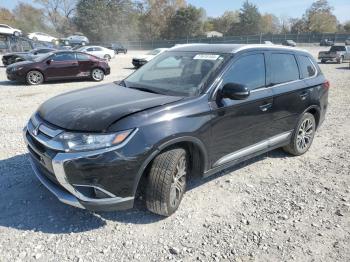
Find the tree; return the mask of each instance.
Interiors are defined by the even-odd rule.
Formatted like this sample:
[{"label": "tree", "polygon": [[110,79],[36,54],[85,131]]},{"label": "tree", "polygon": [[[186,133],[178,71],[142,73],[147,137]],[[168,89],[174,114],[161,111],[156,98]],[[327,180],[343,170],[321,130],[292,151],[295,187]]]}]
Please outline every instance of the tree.
[{"label": "tree", "polygon": [[167,27],[169,19],[175,14],[178,9],[186,6],[186,0],[146,0],[143,4],[143,12],[140,16],[139,19],[140,35],[142,39],[156,39],[169,30],[165,27]]},{"label": "tree", "polygon": [[350,21],[347,21],[344,25],[343,27],[345,32],[350,33]]},{"label": "tree", "polygon": [[136,18],[133,12],[136,12],[135,7],[130,0],[80,0],[77,5],[76,10],[76,16],[74,21],[79,31],[83,32],[90,40],[97,42],[113,41],[117,39],[122,40],[130,38],[135,38],[137,35],[137,27]]},{"label": "tree", "polygon": [[202,24],[203,26],[202,19],[203,14],[202,10],[195,7],[191,5],[178,9],[174,15],[169,19],[167,27],[168,30],[164,33],[167,38],[181,38],[197,36],[201,34]]},{"label": "tree", "polygon": [[308,31],[320,33],[333,33],[337,31],[337,27],[338,23],[337,19],[333,13],[332,12],[333,9],[329,4],[327,0],[317,0],[307,9],[304,18],[306,22]]},{"label": "tree", "polygon": [[261,25],[261,15],[256,5],[252,4],[247,0],[243,3],[242,9],[241,7],[239,15],[239,20],[240,20],[238,24],[233,24],[231,28],[230,32],[234,33],[243,34],[256,34],[260,33]]},{"label": "tree", "polygon": [[57,33],[63,34],[72,33],[74,30],[74,26],[72,20],[76,6],[76,0],[35,0],[36,3],[43,7],[44,14],[51,25]]},{"label": "tree", "polygon": [[225,11],[225,12],[222,16],[215,18],[211,19],[211,22],[213,26],[213,30],[220,32],[224,34],[228,34],[233,24],[235,24],[239,23],[239,12],[237,11]]},{"label": "tree", "polygon": [[308,31],[307,26],[307,24],[305,20],[303,19],[293,18],[291,19],[290,20],[290,26],[291,24],[290,32],[294,34],[296,34],[303,33]]},{"label": "tree", "polygon": [[282,26],[278,17],[272,14],[269,14],[267,13],[261,16],[261,32],[267,34],[265,33],[269,33],[276,34],[281,32],[281,30]]},{"label": "tree", "polygon": [[43,10],[39,9],[36,8],[28,4],[27,4],[20,2],[15,8],[13,12],[14,13],[14,17],[16,21],[16,26],[18,26],[23,32],[27,33],[37,31],[49,31],[49,29],[46,25],[45,22],[45,18],[43,14]]},{"label": "tree", "polygon": [[14,16],[11,11],[5,8],[0,8],[0,23],[11,25],[15,26],[15,20]]}]

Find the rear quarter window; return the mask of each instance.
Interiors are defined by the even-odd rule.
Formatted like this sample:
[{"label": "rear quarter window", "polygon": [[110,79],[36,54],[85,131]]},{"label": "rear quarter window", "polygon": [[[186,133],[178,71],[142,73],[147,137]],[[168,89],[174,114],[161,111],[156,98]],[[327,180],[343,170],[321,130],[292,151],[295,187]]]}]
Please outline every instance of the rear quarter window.
[{"label": "rear quarter window", "polygon": [[273,53],[271,56],[271,79],[273,84],[279,84],[294,81],[299,79],[299,71],[298,67],[297,62],[294,55],[293,54],[281,53]]},{"label": "rear quarter window", "polygon": [[303,79],[315,76],[316,72],[316,68],[315,66],[309,57],[305,56],[299,56],[299,60],[301,75]]}]

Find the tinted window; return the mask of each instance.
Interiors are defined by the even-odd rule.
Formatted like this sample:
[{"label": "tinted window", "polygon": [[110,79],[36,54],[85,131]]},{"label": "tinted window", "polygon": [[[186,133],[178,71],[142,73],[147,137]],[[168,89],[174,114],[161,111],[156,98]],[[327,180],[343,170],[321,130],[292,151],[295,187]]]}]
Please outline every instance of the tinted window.
[{"label": "tinted window", "polygon": [[265,86],[265,60],[263,54],[255,54],[253,55],[248,55],[241,58],[233,64],[231,68],[225,73],[224,79],[224,83],[233,83],[240,84],[244,85],[251,90]]},{"label": "tinted window", "polygon": [[78,53],[77,52],[77,57],[78,61],[89,61],[90,60],[90,56],[86,54]]},{"label": "tinted window", "polygon": [[57,53],[59,54],[55,54],[54,58],[53,56],[53,61],[68,61],[75,60],[75,54],[73,53]]},{"label": "tinted window", "polygon": [[89,48],[85,50],[89,52],[94,51],[94,48]]},{"label": "tinted window", "polygon": [[273,84],[278,84],[292,81],[300,79],[299,78],[299,72],[296,60],[293,54],[272,54],[271,59],[272,81]]},{"label": "tinted window", "polygon": [[331,52],[344,51],[346,50],[345,47],[346,46],[332,46],[330,50]]},{"label": "tinted window", "polygon": [[301,73],[303,78],[306,78],[314,76],[316,74],[316,70],[315,67],[311,61],[307,56],[299,56],[300,66]]},{"label": "tinted window", "polygon": [[94,51],[102,51],[102,48],[98,47],[96,47],[95,46]]}]

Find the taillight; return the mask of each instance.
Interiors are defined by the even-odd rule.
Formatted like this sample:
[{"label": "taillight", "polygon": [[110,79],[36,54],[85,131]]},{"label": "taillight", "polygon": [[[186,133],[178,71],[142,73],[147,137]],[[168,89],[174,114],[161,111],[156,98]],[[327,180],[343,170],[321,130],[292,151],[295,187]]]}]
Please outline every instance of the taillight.
[{"label": "taillight", "polygon": [[322,87],[326,88],[324,89],[329,89],[330,87],[330,82],[327,80],[326,79],[322,85]]}]

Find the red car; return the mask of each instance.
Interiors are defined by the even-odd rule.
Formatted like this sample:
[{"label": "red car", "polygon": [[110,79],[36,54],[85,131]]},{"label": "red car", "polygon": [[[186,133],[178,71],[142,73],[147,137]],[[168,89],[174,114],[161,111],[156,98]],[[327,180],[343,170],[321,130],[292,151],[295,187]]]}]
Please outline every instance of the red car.
[{"label": "red car", "polygon": [[106,60],[84,53],[73,51],[56,51],[43,56],[37,57],[30,61],[26,61],[15,63],[7,67],[6,71],[8,80],[24,81],[30,85],[37,85],[50,80],[76,79],[83,78],[90,78],[95,81],[102,81],[105,75],[110,74],[110,68]]}]

